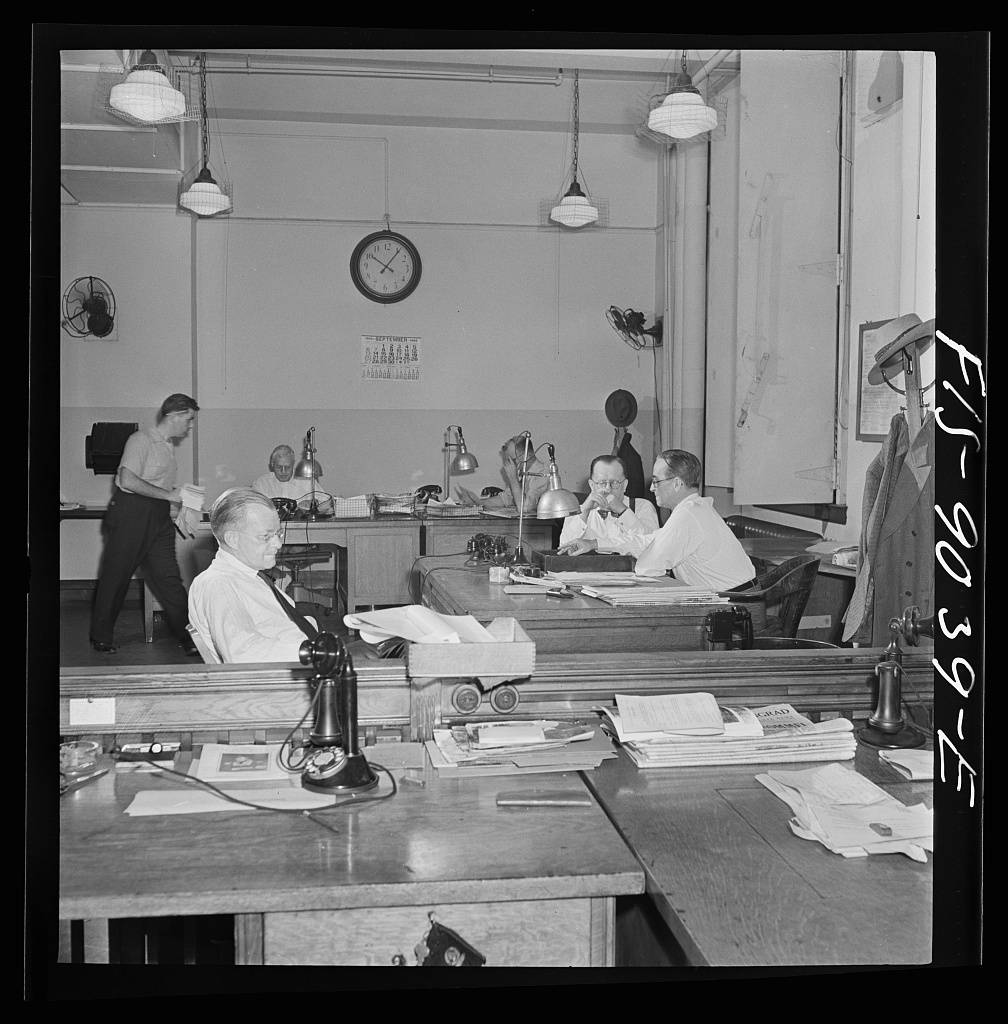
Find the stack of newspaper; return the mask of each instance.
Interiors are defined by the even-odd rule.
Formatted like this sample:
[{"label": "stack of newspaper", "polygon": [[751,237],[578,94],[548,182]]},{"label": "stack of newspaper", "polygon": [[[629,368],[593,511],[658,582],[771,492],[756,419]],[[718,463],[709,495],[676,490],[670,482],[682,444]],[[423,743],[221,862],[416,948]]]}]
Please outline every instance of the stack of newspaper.
[{"label": "stack of newspaper", "polygon": [[828,849],[845,857],[863,857],[873,853],[902,853],[920,862],[926,862],[925,850],[933,850],[933,811],[922,804],[906,806],[854,770],[835,764],[812,769],[789,771],[771,771],[754,778],[790,806],[794,813],[788,824],[798,837],[819,841]]},{"label": "stack of newspaper", "polygon": [[454,776],[524,774],[547,772],[593,770],[605,759],[616,756],[612,743],[598,726],[545,720],[466,725],[433,731],[433,740],[425,742],[431,762],[440,775]]},{"label": "stack of newspaper", "polygon": [[851,721],[841,718],[815,723],[797,712],[790,704],[775,704],[751,710],[743,707],[721,707],[710,692],[649,696],[615,694],[616,708],[599,708],[603,728],[616,738],[639,768],[708,765],[848,760],[855,756],[856,742]]}]

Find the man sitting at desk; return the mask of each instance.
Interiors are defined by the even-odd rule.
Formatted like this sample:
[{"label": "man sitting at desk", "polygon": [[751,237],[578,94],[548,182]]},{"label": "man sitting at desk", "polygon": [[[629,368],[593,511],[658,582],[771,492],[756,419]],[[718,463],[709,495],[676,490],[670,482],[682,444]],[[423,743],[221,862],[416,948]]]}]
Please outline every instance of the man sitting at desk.
[{"label": "man sitting at desk", "polygon": [[676,579],[688,585],[708,587],[723,591],[748,583],[755,578],[755,568],[736,537],[713,507],[713,498],[700,496],[701,465],[696,456],[683,450],[665,450],[654,464],[651,488],[659,505],[672,510],[664,526],[652,533],[631,534],[617,541],[597,541],[593,539],[578,539],[561,549],[561,553],[578,554],[593,550],[613,551],[637,557],[635,571],[638,575],[661,576],[671,569]]},{"label": "man sitting at desk", "polygon": [[266,570],[274,566],[282,535],[278,514],[270,499],[250,488],[234,488],[221,494],[210,511],[210,527],[220,546],[211,565],[192,580],[188,600],[190,622],[203,638],[214,647],[223,662],[297,662],[299,648],[307,635],[284,610],[285,603],[294,611],[294,603],[269,582]]},{"label": "man sitting at desk", "polygon": [[565,518],[560,537],[559,552],[565,554],[565,547],[580,539],[617,544],[632,534],[652,533],[658,530],[657,511],[651,502],[643,498],[627,499],[625,495],[628,483],[625,465],[620,457],[602,454],[591,461],[589,480],[590,492],[579,513]]}]

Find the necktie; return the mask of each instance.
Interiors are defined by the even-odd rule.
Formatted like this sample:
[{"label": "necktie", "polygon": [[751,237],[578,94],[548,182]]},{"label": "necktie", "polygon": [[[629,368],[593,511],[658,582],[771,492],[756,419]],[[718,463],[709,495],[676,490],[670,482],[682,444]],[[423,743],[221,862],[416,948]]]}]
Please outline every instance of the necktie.
[{"label": "necktie", "polygon": [[294,606],[284,599],[276,587],[274,579],[264,570],[260,570],[258,575],[268,586],[285,613],[299,628],[308,638],[313,640],[318,637],[319,632]]}]

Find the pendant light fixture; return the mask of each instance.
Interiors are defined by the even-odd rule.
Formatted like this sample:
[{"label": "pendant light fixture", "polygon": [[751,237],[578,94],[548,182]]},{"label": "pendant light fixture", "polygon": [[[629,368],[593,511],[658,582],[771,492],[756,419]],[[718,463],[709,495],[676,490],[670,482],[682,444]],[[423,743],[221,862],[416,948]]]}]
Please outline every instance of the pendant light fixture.
[{"label": "pendant light fixture", "polygon": [[210,148],[208,124],[206,87],[206,55],[201,53],[199,71],[200,88],[201,140],[202,168],[196,176],[190,179],[188,175],[183,180],[180,187],[179,203],[181,207],[199,216],[212,216],[230,212],[232,207],[232,192],[230,184],[222,179],[220,183],[212,176],[209,166],[209,152]]},{"label": "pendant light fixture", "polygon": [[186,109],[186,97],[169,77],[168,69],[160,64],[152,50],[144,50],[137,63],[133,65],[123,80],[111,88],[108,101],[108,110],[121,119],[142,124],[172,123],[195,119]]},{"label": "pendant light fixture", "polygon": [[558,204],[550,210],[550,219],[567,227],[578,228],[597,221],[599,216],[598,209],[590,203],[590,199],[582,190],[577,180],[579,127],[579,73],[575,68],[574,75],[573,125],[573,153],[571,183]]},{"label": "pendant light fixture", "polygon": [[706,105],[687,70],[686,56],[683,50],[682,59],[682,70],[673,80],[672,87],[659,104],[650,111],[646,124],[650,130],[675,139],[688,139],[717,127],[717,115],[714,109]]}]

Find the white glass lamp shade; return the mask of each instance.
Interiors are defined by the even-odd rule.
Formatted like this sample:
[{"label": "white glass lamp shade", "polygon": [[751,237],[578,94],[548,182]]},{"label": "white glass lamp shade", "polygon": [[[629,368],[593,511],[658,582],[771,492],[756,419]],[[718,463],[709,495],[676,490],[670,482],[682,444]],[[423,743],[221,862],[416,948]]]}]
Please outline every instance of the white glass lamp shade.
[{"label": "white glass lamp shade", "polygon": [[595,222],[598,218],[598,211],[584,194],[575,180],[559,203],[551,209],[550,219],[565,226],[577,228]]},{"label": "white glass lamp shade", "polygon": [[650,130],[679,139],[687,139],[717,127],[717,115],[714,109],[705,105],[700,95],[694,90],[671,91],[659,106],[655,107],[649,114],[647,124]]},{"label": "white glass lamp shade", "polygon": [[185,113],[186,103],[184,94],[172,86],[168,79],[161,71],[154,68],[145,68],[132,70],[123,82],[112,87],[109,97],[109,103],[112,108],[138,121],[153,123],[182,117]]},{"label": "white glass lamp shade", "polygon": [[182,195],[179,200],[182,207],[200,216],[210,216],[228,211],[231,207],[231,198],[221,190],[209,172],[208,168],[204,166],[199,175]]}]

